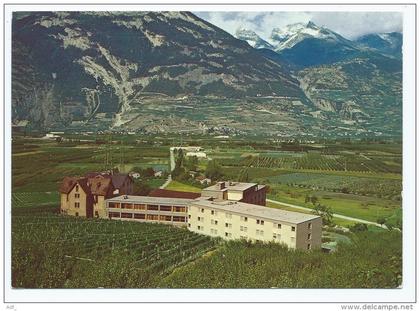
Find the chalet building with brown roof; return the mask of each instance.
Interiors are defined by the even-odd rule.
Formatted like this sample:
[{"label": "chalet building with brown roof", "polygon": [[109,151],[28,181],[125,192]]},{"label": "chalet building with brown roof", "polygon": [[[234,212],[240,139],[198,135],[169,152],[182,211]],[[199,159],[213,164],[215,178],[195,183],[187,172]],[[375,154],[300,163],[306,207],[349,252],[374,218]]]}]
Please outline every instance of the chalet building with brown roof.
[{"label": "chalet building with brown roof", "polygon": [[61,213],[68,215],[88,217],[94,217],[107,218],[107,212],[105,208],[105,200],[121,194],[125,195],[132,194],[133,188],[133,180],[127,174],[117,174],[89,173],[82,177],[65,177],[62,182],[59,189],[61,204]]}]

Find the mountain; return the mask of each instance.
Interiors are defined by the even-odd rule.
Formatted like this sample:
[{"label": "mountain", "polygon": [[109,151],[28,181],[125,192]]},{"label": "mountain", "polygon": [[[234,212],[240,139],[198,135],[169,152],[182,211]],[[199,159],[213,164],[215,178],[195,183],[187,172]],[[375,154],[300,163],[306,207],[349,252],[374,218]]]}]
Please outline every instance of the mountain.
[{"label": "mountain", "polygon": [[13,121],[28,120],[35,126],[46,127],[74,122],[85,122],[101,114],[112,121],[112,126],[118,126],[130,121],[142,112],[143,97],[165,97],[182,98],[190,96],[206,96],[224,98],[242,98],[246,96],[283,96],[305,98],[297,80],[290,75],[287,69],[263,55],[243,41],[235,38],[226,32],[188,12],[36,12],[15,15],[13,20],[12,91]]},{"label": "mountain", "polygon": [[355,43],[326,28],[317,26],[311,21],[306,24],[300,23],[292,24],[280,29],[278,28],[273,29],[270,39],[275,48],[274,49],[284,60],[293,64],[299,67],[304,67],[322,64],[329,64],[351,58],[360,54],[360,50]]},{"label": "mountain", "polygon": [[327,65],[309,67],[298,72],[298,77],[305,94],[318,109],[315,113],[317,117],[326,120],[339,116],[346,124],[351,126],[358,131],[366,131],[373,129],[377,133],[391,135],[401,134],[402,114],[402,77],[401,64],[399,60],[379,56],[375,58],[356,58]]},{"label": "mountain", "polygon": [[243,28],[238,28],[235,34],[235,37],[241,40],[245,40],[248,44],[257,49],[265,48],[268,49],[273,49],[274,47],[266,41],[257,35],[254,31]]},{"label": "mountain", "polygon": [[402,33],[396,32],[392,32],[390,33],[368,34],[361,37],[356,40],[360,45],[374,50],[378,52],[400,58],[402,57]]}]

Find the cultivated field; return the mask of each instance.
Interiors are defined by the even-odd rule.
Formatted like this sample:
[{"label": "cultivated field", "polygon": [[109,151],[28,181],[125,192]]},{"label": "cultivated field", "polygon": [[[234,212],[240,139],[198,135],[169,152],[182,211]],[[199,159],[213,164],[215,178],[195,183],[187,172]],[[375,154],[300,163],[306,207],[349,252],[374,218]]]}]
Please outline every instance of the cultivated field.
[{"label": "cultivated field", "polygon": [[54,213],[55,208],[45,208],[23,208],[14,210],[12,218],[12,278],[14,287],[33,288],[94,288],[101,287],[124,288],[156,287],[158,280],[167,275],[175,268],[199,257],[216,247],[218,242],[206,236],[196,234],[187,230],[164,225],[92,219],[84,219],[60,215]]}]

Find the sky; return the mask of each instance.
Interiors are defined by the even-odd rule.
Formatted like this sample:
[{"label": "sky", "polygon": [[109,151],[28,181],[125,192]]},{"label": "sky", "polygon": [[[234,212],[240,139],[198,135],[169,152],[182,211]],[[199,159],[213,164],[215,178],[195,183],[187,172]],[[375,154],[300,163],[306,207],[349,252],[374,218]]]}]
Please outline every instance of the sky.
[{"label": "sky", "polygon": [[323,26],[330,29],[351,40],[355,39],[363,35],[371,33],[402,32],[402,14],[398,12],[193,12],[198,16],[234,35],[237,29],[241,27],[255,31],[258,35],[264,39],[268,39],[273,28],[281,28],[289,24],[300,22],[306,23],[310,20],[319,26]]}]

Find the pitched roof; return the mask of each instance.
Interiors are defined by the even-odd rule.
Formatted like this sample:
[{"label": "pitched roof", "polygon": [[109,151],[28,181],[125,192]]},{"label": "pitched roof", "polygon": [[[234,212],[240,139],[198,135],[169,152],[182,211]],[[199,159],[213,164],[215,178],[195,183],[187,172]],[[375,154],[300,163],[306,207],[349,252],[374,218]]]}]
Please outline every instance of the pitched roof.
[{"label": "pitched roof", "polygon": [[111,177],[108,173],[98,172],[89,172],[85,174],[85,177],[88,178],[100,177],[107,178],[111,178]]},{"label": "pitched roof", "polygon": [[111,179],[107,178],[103,178],[102,176],[96,176],[96,177],[88,179],[88,185],[92,194],[95,195],[101,195],[105,196],[108,192],[109,188],[112,186]]},{"label": "pitched roof", "polygon": [[103,195],[105,196],[108,192],[109,188],[113,186],[110,178],[104,178],[101,176],[97,176],[92,178],[80,177],[82,178],[75,177],[71,177],[65,176],[59,188],[59,192],[68,194],[72,190],[76,184],[79,184],[80,186],[87,195]]},{"label": "pitched roof", "polygon": [[178,191],[162,189],[153,189],[149,194],[150,197],[155,197],[174,198],[192,199],[196,199],[202,195],[200,193],[186,192],[182,191]]},{"label": "pitched roof", "polygon": [[127,178],[131,179],[131,178],[128,174],[124,174],[119,173],[111,175],[112,182],[115,188],[121,188],[123,184]]},{"label": "pitched roof", "polygon": [[62,193],[69,193],[77,183],[77,178],[73,177],[70,177],[66,176],[61,183],[59,188],[59,192]]}]

